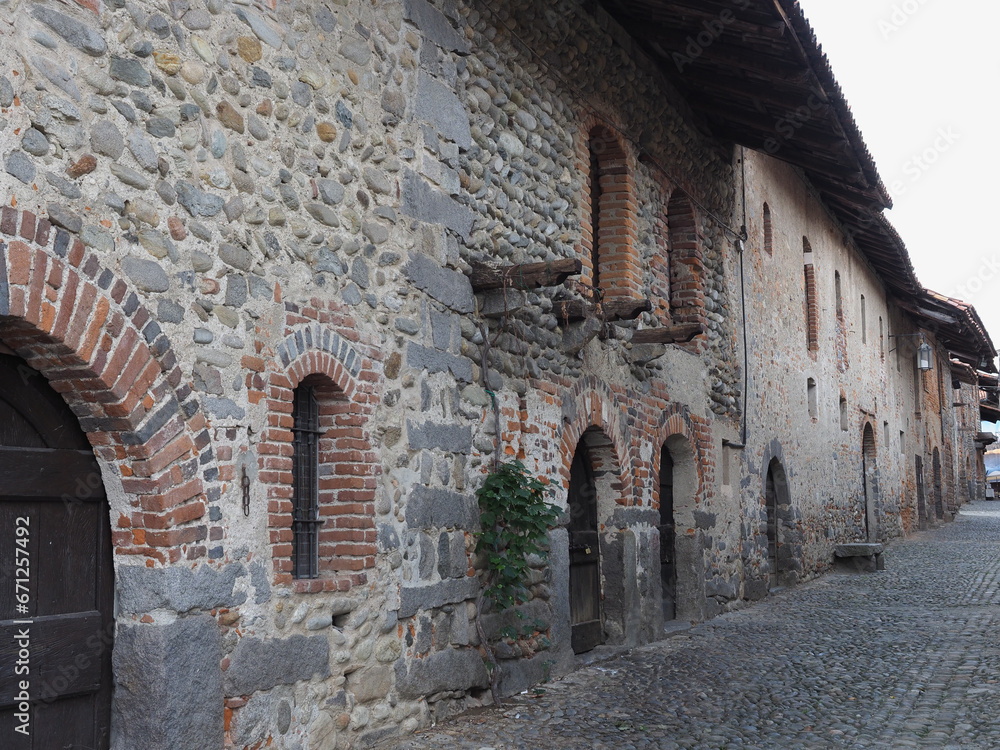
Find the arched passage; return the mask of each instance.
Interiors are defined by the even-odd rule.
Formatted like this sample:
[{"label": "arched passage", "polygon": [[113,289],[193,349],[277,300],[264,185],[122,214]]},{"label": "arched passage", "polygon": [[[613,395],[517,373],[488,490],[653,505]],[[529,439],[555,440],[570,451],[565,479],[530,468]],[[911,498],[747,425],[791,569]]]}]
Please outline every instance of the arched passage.
[{"label": "arched passage", "polygon": [[923,461],[921,456],[917,455],[915,458],[915,470],[917,501],[918,528],[922,530],[927,528],[927,515],[925,495],[923,468]]},{"label": "arched passage", "polygon": [[763,501],[766,520],[767,560],[768,584],[769,588],[794,584],[798,579],[797,571],[800,567],[795,545],[789,534],[793,524],[793,512],[785,469],[779,459],[775,457],[769,462],[765,480]]},{"label": "arched passage", "polygon": [[877,541],[877,509],[879,494],[879,484],[876,453],[877,449],[873,429],[871,424],[866,423],[863,430],[862,445],[862,471],[864,511],[864,534],[867,541]]},{"label": "arched passage", "polygon": [[[183,705],[200,701],[199,684],[221,675],[218,627],[210,617],[190,617],[161,625],[140,617],[157,608],[172,609],[176,589],[159,586],[167,572],[190,570],[193,562],[204,561],[206,572],[217,566],[209,558],[208,539],[217,539],[224,555],[224,534],[208,512],[209,497],[221,492],[222,482],[206,419],[192,389],[185,382],[172,345],[135,290],[74,237],[29,213],[4,210],[3,234],[24,238],[0,242],[0,351],[24,359],[21,371],[29,379],[37,372],[63,400],[84,433],[108,485],[109,510],[103,530],[113,548],[116,625],[113,662],[112,731],[123,746],[140,746],[164,721],[144,709],[150,705]],[[181,737],[189,731],[222,743],[223,705],[205,705],[202,711],[170,714],[170,733]],[[150,642],[183,641],[190,649],[184,665],[148,660]],[[197,665],[198,676],[179,673],[187,665]],[[71,720],[65,715],[45,725]],[[77,710],[81,703],[73,698],[71,709]],[[89,635],[101,637],[96,626]]]},{"label": "arched passage", "polygon": [[599,427],[591,427],[583,433],[574,453],[571,465],[568,500],[569,522],[569,599],[573,652],[584,653],[603,643],[623,643],[626,636],[625,588],[629,583],[623,564],[622,533],[614,526],[613,517],[622,490],[620,463],[610,440]]},{"label": "arched passage", "polygon": [[944,517],[943,491],[942,480],[942,470],[939,449],[935,447],[933,451],[932,463],[933,475],[933,483],[935,510],[936,517],[941,521]]},{"label": "arched passage", "polygon": [[[110,735],[112,682],[111,647],[114,631],[113,605],[114,583],[110,522],[104,485],[92,449],[75,416],[45,379],[21,359],[0,353],[0,527],[4,534],[0,547],[5,565],[17,565],[17,578],[11,576],[0,595],[0,662],[13,666],[18,658],[17,632],[29,631],[29,671],[16,676],[11,668],[0,673],[0,725],[14,740],[13,727],[25,723],[14,714],[26,714],[38,747],[84,747],[106,750]],[[17,701],[19,680],[29,679],[31,703]],[[28,627],[15,623],[30,620]]]},{"label": "arched passage", "polygon": [[663,620],[684,619],[700,619],[702,603],[704,599],[703,580],[704,576],[700,558],[702,546],[692,533],[695,529],[694,514],[698,484],[696,460],[689,440],[684,435],[676,434],[667,438],[661,447],[659,470],[659,527],[661,594],[663,598]]}]

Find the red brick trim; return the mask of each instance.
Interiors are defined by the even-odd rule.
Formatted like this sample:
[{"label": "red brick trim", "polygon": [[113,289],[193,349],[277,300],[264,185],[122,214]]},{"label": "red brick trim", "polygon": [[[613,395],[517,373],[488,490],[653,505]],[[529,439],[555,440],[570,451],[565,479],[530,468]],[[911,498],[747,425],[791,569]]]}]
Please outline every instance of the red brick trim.
[{"label": "red brick trim", "polygon": [[568,490],[572,460],[578,445],[585,432],[592,427],[598,427],[609,441],[615,464],[613,470],[618,476],[616,505],[634,505],[635,501],[632,471],[625,470],[633,465],[627,432],[625,411],[614,394],[607,385],[591,376],[583,379],[562,396],[564,414],[575,415],[568,421],[564,420],[560,444],[562,460],[561,474],[564,488]]},{"label": "red brick trim", "polygon": [[[322,307],[316,299],[312,306],[303,309],[287,304],[285,338],[274,348],[274,356],[260,358],[260,371],[247,376],[249,381],[260,382],[267,409],[267,426],[258,447],[259,482],[266,487],[269,532],[275,584],[290,586],[297,592],[344,591],[367,582],[367,570],[374,567],[376,554],[374,512],[375,493],[381,466],[369,425],[383,377],[377,348],[368,349],[347,338],[358,339],[355,328],[342,329],[332,324],[347,313]],[[292,533],[293,459],[292,404],[295,387],[307,380],[316,387],[320,405],[321,424],[329,429],[320,441],[320,515],[326,519],[320,530],[320,577],[313,579],[292,579]]]},{"label": "red brick trim", "polygon": [[[684,437],[689,443],[698,478],[697,499],[704,500],[706,484],[706,470],[715,463],[711,460],[712,446],[710,431],[708,425],[700,426],[696,424],[687,407],[673,403],[663,410],[658,424],[652,432],[653,450],[650,463],[652,476],[651,486],[659,488],[660,479],[661,446],[671,437],[677,435]],[[653,507],[659,508],[658,491],[654,494]]]},{"label": "red brick trim", "polygon": [[[637,202],[635,180],[636,160],[629,143],[618,136],[611,127],[591,116],[582,121],[576,146],[578,170],[585,176],[587,188],[582,191],[580,201],[584,282],[594,284],[594,243],[597,242],[598,286],[604,297],[645,298],[641,264],[637,248]],[[599,178],[600,190],[600,204],[598,208],[598,237],[594,237],[591,181]],[[592,155],[597,159],[599,175],[591,174]]]},{"label": "red brick trim", "polygon": [[815,267],[812,258],[812,249],[807,238],[803,236],[804,274],[804,307],[807,349],[812,352],[818,351],[819,331],[819,310],[815,274]]},{"label": "red brick trim", "polygon": [[704,326],[707,322],[705,310],[705,285],[706,281],[703,250],[703,240],[700,230],[700,221],[689,198],[680,191],[675,189],[667,205],[667,218],[669,242],[670,272],[670,303],[672,323],[700,323]]},{"label": "red brick trim", "polygon": [[209,530],[205,522],[206,492],[219,479],[205,420],[189,386],[182,384],[182,375],[169,340],[127,282],[108,269],[73,236],[28,212],[6,207],[0,213],[0,230],[6,261],[0,276],[9,304],[8,314],[0,316],[0,340],[46,377],[79,418],[99,460],[119,473],[130,507],[120,511],[112,535],[116,554],[145,556],[147,566],[206,556]]}]

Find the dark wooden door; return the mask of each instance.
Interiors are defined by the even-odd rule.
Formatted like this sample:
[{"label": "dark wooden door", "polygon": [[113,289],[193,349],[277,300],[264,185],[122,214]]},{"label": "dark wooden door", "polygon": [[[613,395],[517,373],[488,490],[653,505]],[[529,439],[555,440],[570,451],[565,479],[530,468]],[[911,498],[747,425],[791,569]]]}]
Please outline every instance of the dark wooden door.
[{"label": "dark wooden door", "polygon": [[43,377],[16,358],[0,354],[0,580],[0,746],[14,750],[106,750],[109,745],[113,619],[113,569],[108,510],[102,480],[92,450],[73,413]]},{"label": "dark wooden door", "polygon": [[773,588],[778,585],[778,531],[777,508],[777,490],[775,483],[773,465],[767,471],[765,494],[769,574],[769,587]]},{"label": "dark wooden door", "polygon": [[942,471],[939,450],[935,448],[933,454],[933,461],[932,466],[933,476],[935,512],[937,519],[944,519],[943,489],[942,482]]},{"label": "dark wooden door", "polygon": [[673,463],[668,450],[665,445],[661,452],[660,470],[659,517],[659,527],[661,587],[664,619],[668,621],[676,618],[676,578],[675,555],[675,527],[673,505]]},{"label": "dark wooden door", "polygon": [[572,628],[572,648],[575,653],[587,652],[603,642],[603,629],[601,623],[600,590],[600,558],[597,516],[597,491],[589,458],[584,446],[580,444],[573,459],[569,491],[569,556],[570,613]]},{"label": "dark wooden door", "polygon": [[917,495],[918,529],[927,529],[927,517],[925,495],[922,467],[922,460],[920,456],[915,456],[915,463],[916,483]]}]

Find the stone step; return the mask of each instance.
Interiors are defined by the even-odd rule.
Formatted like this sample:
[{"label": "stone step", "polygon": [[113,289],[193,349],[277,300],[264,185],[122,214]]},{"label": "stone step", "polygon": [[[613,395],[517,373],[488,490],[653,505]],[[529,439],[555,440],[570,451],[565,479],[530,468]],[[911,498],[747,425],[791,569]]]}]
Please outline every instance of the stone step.
[{"label": "stone step", "polygon": [[859,543],[840,544],[835,546],[834,553],[836,557],[864,557],[883,554],[883,545],[880,543]]}]

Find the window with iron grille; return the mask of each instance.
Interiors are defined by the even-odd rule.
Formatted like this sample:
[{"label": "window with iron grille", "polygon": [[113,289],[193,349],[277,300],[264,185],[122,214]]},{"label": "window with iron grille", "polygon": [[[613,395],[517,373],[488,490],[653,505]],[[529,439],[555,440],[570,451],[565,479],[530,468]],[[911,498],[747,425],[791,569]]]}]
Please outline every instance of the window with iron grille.
[{"label": "window with iron grille", "polygon": [[301,385],[295,389],[293,403],[293,490],[293,578],[316,578],[319,573],[319,528],[322,522],[319,518],[319,492],[318,479],[319,439],[322,432],[319,428],[319,407],[314,388],[308,385]]}]

